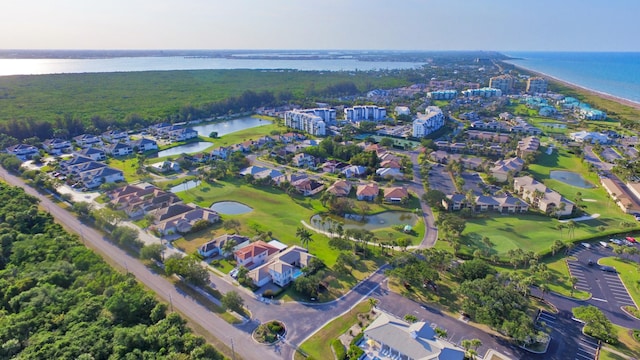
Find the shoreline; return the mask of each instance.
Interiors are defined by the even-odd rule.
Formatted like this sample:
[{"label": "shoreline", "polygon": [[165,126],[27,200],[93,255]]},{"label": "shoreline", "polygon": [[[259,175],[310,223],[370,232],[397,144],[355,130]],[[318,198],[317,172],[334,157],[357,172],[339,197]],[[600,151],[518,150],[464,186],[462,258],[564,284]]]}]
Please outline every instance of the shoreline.
[{"label": "shoreline", "polygon": [[523,70],[538,76],[547,78],[551,81],[558,83],[564,86],[585,92],[589,95],[597,96],[635,109],[640,111],[640,102],[635,101],[611,94],[596,90],[561,79],[555,76],[550,75],[543,72],[527,68],[527,67],[519,65],[504,61],[505,63],[513,66],[518,69]]}]

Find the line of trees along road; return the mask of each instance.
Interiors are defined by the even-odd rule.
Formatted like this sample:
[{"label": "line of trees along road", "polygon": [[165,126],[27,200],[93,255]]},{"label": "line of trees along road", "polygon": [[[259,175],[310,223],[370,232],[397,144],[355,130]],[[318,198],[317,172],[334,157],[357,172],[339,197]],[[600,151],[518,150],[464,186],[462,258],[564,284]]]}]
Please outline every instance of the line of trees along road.
[{"label": "line of trees along road", "polygon": [[37,210],[37,199],[25,194],[22,189],[0,183],[0,358],[61,359],[110,359],[133,358],[176,359],[223,359],[222,355],[200,337],[193,335],[183,319],[176,313],[167,313],[166,305],[157,301],[152,294],[144,290],[133,277],[115,272],[99,257],[79,243],[77,236],[69,234],[46,213]]}]

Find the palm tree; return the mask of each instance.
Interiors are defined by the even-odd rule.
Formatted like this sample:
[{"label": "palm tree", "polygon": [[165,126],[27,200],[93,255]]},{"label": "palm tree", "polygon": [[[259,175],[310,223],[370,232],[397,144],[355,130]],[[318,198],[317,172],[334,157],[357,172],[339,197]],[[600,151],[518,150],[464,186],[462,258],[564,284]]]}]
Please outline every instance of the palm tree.
[{"label": "palm tree", "polygon": [[544,300],[544,295],[550,290],[548,285],[544,283],[543,283],[538,286],[538,287],[542,294],[541,299]]},{"label": "palm tree", "polygon": [[296,233],[296,237],[300,240],[302,245],[306,247],[307,251],[309,248],[309,242],[314,240],[311,237],[312,235],[307,229],[301,226],[297,228]]},{"label": "palm tree", "polygon": [[369,298],[368,301],[370,307],[370,311],[373,313],[374,313],[374,309],[376,305],[377,305],[379,301],[377,299],[373,298]]},{"label": "palm tree", "polygon": [[571,289],[570,293],[572,297],[573,296],[575,288],[575,287],[578,282],[579,281],[577,277],[570,277],[569,281],[570,281],[571,285]]},{"label": "palm tree", "polygon": [[577,225],[577,223],[573,220],[571,220],[567,222],[567,226],[572,237],[573,238],[575,233],[575,229]]}]

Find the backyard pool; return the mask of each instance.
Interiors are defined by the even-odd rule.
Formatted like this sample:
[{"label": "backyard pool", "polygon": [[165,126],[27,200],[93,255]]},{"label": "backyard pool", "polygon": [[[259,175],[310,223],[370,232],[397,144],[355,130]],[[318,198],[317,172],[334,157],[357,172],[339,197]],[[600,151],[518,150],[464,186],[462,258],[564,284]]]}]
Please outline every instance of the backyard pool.
[{"label": "backyard pool", "polygon": [[592,188],[595,186],[583,178],[580,174],[574,172],[561,170],[554,170],[550,172],[550,178],[556,180],[557,180],[570,185],[582,188]]}]

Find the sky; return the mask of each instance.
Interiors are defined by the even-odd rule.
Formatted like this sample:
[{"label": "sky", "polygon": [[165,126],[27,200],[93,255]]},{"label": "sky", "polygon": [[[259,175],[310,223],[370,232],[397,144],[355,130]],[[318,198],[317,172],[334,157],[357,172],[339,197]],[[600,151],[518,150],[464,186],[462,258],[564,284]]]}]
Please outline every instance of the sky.
[{"label": "sky", "polygon": [[0,0],[0,48],[5,49],[308,49],[437,50],[556,51],[640,51],[640,21],[636,18],[640,12],[640,0],[325,0],[37,0]]}]

